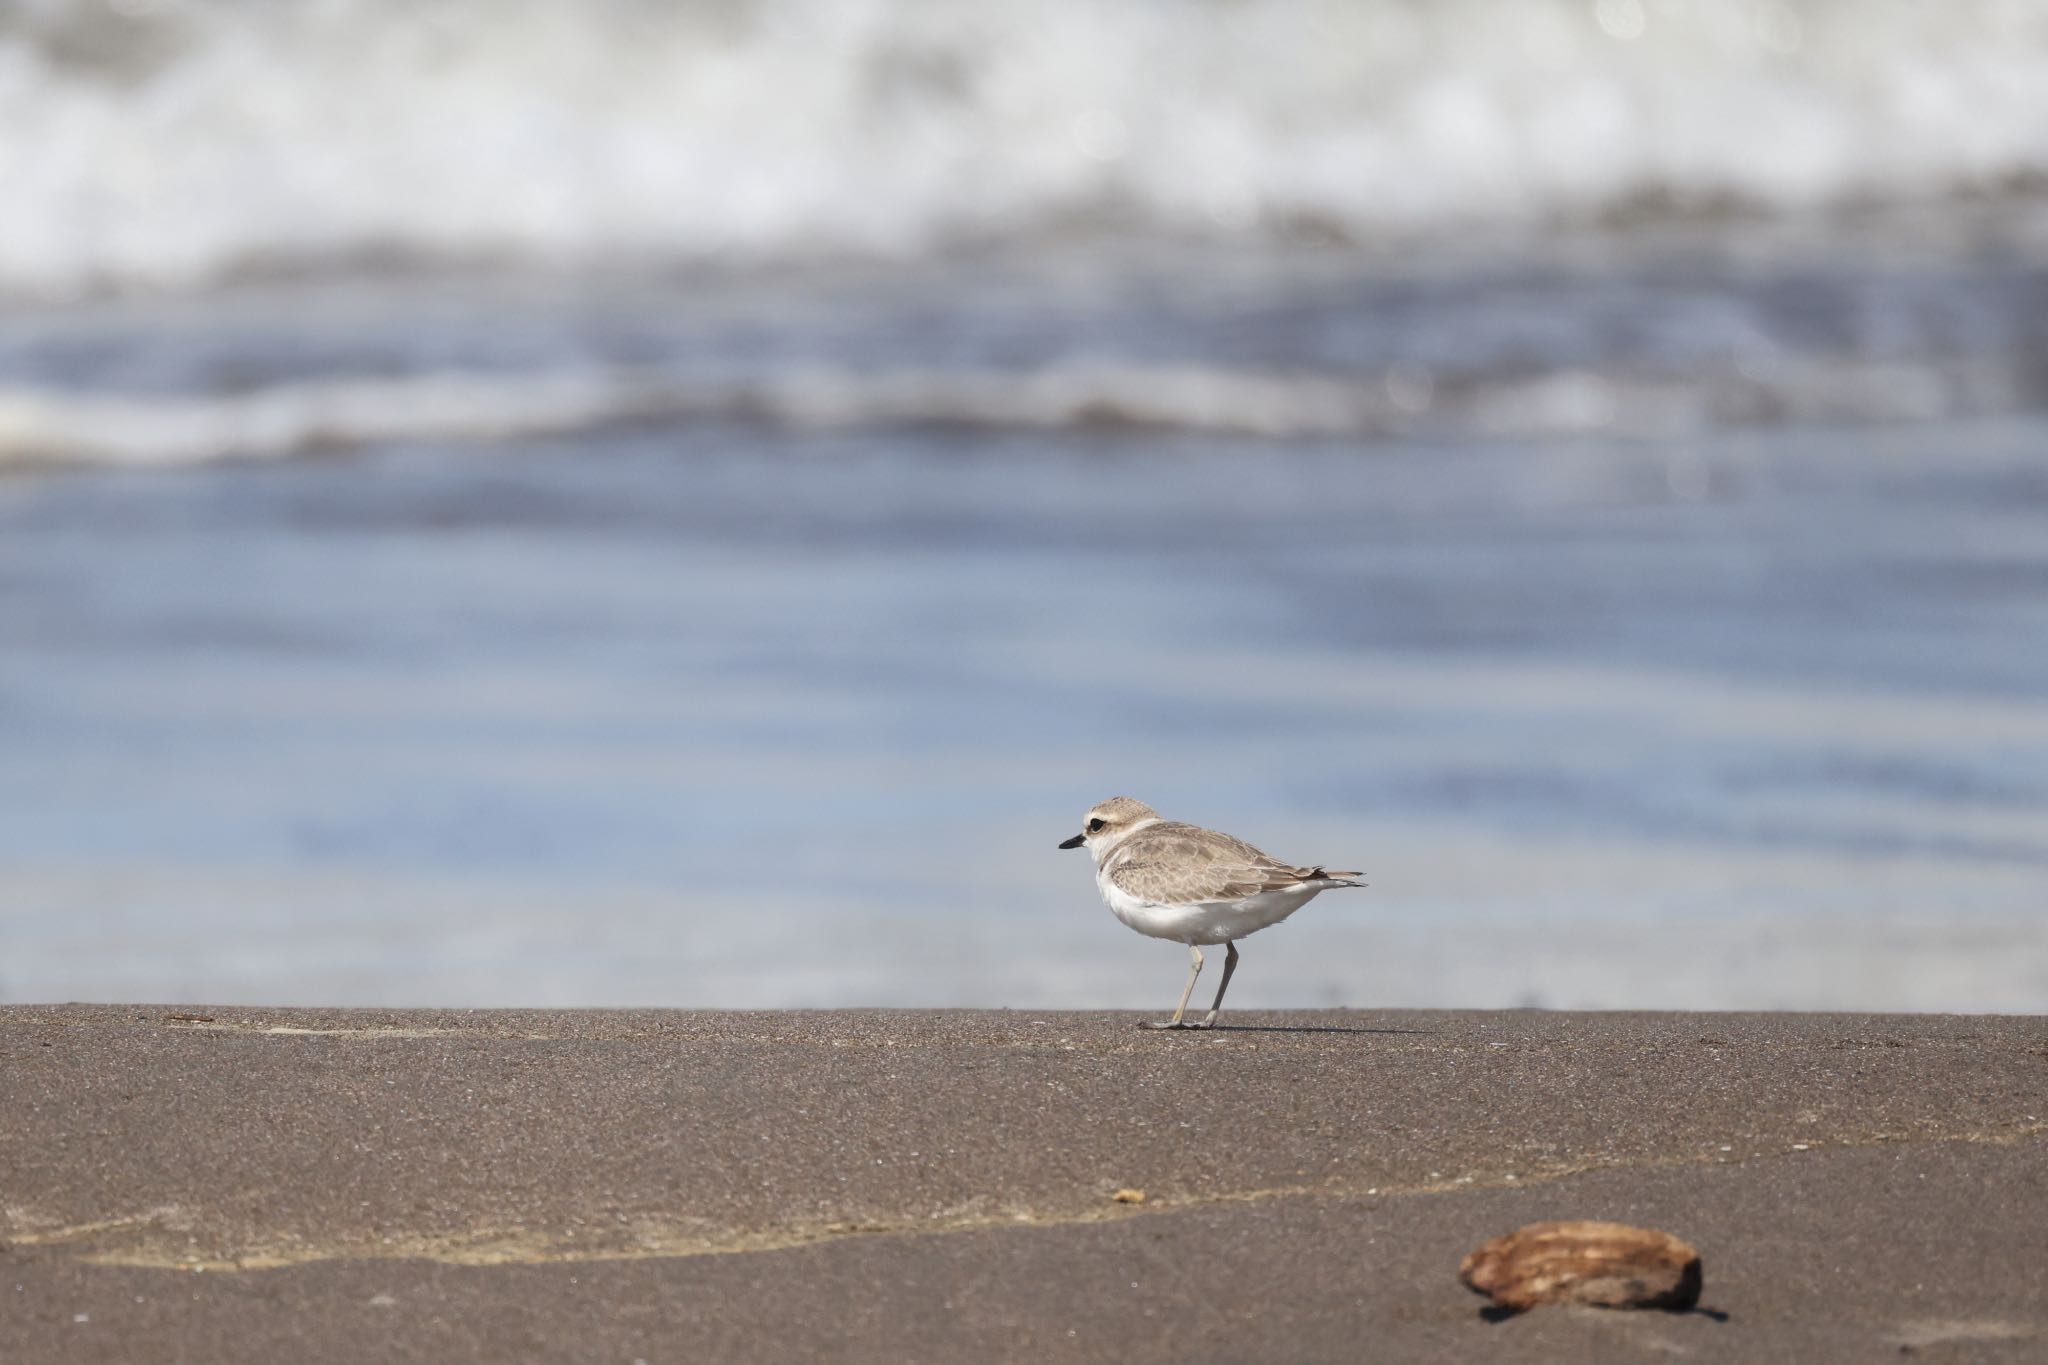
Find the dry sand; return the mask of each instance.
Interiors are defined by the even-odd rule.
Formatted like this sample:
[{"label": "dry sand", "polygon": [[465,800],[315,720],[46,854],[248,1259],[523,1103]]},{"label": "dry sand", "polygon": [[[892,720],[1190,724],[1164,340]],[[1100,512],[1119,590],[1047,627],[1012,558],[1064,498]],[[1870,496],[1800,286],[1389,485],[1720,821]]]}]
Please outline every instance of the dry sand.
[{"label": "dry sand", "polygon": [[[1698,1361],[2048,1360],[2048,1021],[2021,1017],[1375,1012],[1243,1013],[1212,1034],[1140,1033],[1131,1014],[859,1011],[806,1013],[338,1011],[20,1005],[0,1014],[0,1361],[960,1360],[1639,1360],[1667,1353]],[[1682,1315],[1547,1309],[1495,1322],[1455,1279],[1459,1256],[1488,1237],[1548,1217],[1613,1219],[1670,1229],[1702,1250],[1704,1310]]]}]

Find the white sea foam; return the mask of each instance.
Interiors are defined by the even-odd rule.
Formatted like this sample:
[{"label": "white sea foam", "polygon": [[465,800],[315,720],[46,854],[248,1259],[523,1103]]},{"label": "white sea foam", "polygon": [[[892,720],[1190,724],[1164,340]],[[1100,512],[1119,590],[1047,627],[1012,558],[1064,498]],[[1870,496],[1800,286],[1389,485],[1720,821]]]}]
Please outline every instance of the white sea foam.
[{"label": "white sea foam", "polygon": [[944,0],[797,0],[761,6],[628,0],[335,0],[279,6],[267,0],[18,0],[0,9],[0,289],[50,296],[101,282],[187,286],[251,264],[325,264],[377,253],[570,264],[917,250],[964,237],[1027,235],[1076,225],[1248,239],[1305,227],[1367,242],[1479,223],[1539,226],[1658,204],[1674,210],[1733,202],[1792,211],[1869,199],[1910,200],[2036,184],[2048,171],[2048,7],[2019,0],[1319,0],[1140,0],[977,7]]},{"label": "white sea foam", "polygon": [[813,369],[734,380],[706,380],[651,369],[585,370],[549,375],[425,374],[385,379],[317,380],[231,394],[136,395],[26,389],[0,390],[0,463],[167,466],[404,440],[493,441],[545,435],[633,421],[718,417],[756,419],[809,428],[838,428],[895,423],[941,423],[1002,428],[1126,425],[1275,436],[1371,431],[1394,408],[1362,384],[1191,368],[1075,366],[1030,373],[911,371],[876,373]]},{"label": "white sea foam", "polygon": [[0,387],[0,465],[171,467],[408,441],[489,443],[561,434],[632,422],[734,419],[821,430],[897,425],[950,425],[990,429],[1146,429],[1248,437],[1674,435],[1718,426],[1791,421],[1915,420],[2010,409],[2028,381],[2011,360],[1995,358],[1957,367],[1839,360],[1788,366],[1769,380],[1742,375],[1646,377],[1574,371],[1440,383],[1407,368],[1352,378],[1175,366],[1072,362],[1034,371],[804,369],[715,380],[653,368],[582,369],[544,374],[425,373],[395,377],[309,380],[232,393],[145,394]]}]

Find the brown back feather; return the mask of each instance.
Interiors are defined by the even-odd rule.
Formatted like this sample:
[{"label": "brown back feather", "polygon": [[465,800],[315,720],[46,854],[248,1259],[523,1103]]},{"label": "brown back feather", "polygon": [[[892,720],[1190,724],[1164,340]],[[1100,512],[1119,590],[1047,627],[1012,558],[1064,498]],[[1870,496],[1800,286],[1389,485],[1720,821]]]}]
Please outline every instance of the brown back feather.
[{"label": "brown back feather", "polygon": [[1311,880],[1355,876],[1284,864],[1248,843],[1233,836],[1180,822],[1162,822],[1141,830],[1113,856],[1112,881],[1130,891],[1135,873],[1152,882],[1154,890],[1173,903],[1241,898],[1262,892],[1294,887]]}]

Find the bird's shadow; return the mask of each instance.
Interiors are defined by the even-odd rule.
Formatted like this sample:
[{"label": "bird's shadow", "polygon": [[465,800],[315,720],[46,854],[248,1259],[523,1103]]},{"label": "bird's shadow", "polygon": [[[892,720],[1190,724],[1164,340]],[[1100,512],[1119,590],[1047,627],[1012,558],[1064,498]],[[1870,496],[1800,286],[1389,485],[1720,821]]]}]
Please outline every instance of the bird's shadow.
[{"label": "bird's shadow", "polygon": [[1215,1034],[1232,1033],[1394,1035],[1428,1035],[1436,1030],[1387,1027],[1346,1026],[1330,1025],[1283,1025],[1217,1024],[1207,1029],[1195,1031]]}]

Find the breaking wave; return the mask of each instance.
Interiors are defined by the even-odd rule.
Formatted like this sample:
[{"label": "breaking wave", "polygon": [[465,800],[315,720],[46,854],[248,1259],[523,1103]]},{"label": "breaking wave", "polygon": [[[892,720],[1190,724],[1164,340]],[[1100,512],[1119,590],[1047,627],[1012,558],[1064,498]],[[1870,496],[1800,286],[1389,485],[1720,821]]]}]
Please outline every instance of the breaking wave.
[{"label": "breaking wave", "polygon": [[251,268],[319,268],[371,259],[483,259],[555,266],[917,252],[952,242],[1089,230],[1250,241],[1301,234],[1378,243],[1477,224],[1523,226],[1741,206],[1774,213],[2037,189],[2048,172],[2048,7],[2009,0],[1522,0],[1141,0],[976,7],[947,0],[799,0],[749,7],[716,0],[335,0],[283,6],[268,0],[14,0],[0,5],[0,291],[49,297],[100,286],[192,287]]},{"label": "breaking wave", "polygon": [[1350,379],[1185,367],[1075,363],[1033,372],[802,370],[713,381],[651,369],[582,370],[549,375],[429,374],[377,379],[315,380],[228,394],[107,394],[51,389],[0,390],[0,465],[169,467],[413,441],[487,443],[559,435],[625,424],[697,419],[757,421],[817,431],[928,424],[994,429],[1138,429],[1266,438],[1619,434],[1672,435],[1719,426],[1785,422],[1910,420],[2008,410],[2024,404],[2037,377],[1995,357],[1953,366],[1844,360],[1802,362],[1778,372],[1659,378],[1575,371],[1443,381],[1412,367]]}]

